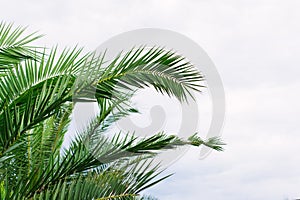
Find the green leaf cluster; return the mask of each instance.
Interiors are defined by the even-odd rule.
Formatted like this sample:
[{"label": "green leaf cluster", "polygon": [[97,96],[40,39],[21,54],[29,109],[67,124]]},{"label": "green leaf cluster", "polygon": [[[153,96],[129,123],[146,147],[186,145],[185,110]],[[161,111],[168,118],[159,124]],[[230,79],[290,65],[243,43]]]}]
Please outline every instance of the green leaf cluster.
[{"label": "green leaf cluster", "polygon": [[[107,137],[106,132],[116,121],[138,110],[131,107],[130,99],[137,89],[148,87],[154,87],[158,92],[175,97],[182,102],[186,101],[188,96],[192,95],[191,91],[200,91],[203,77],[183,56],[159,47],[148,49],[144,47],[134,48],[127,52],[122,52],[112,60],[105,60],[105,53],[100,55],[93,53],[84,54],[81,48],[65,49],[60,53],[57,47],[48,49],[34,47],[29,44],[42,36],[35,33],[23,36],[26,29],[2,22],[0,26],[0,199],[62,199],[84,199],[97,200],[126,199],[155,199],[150,197],[140,197],[140,192],[169,177],[160,175],[162,171],[158,165],[154,165],[151,161],[159,152],[185,145],[192,145],[196,146],[205,145],[219,151],[223,144],[217,137],[204,141],[195,134],[186,140],[163,133],[158,133],[150,137],[140,139],[132,133],[116,133],[113,138]],[[97,102],[100,109],[99,114],[91,120],[86,129],[77,132],[67,148],[61,146],[69,127],[74,107],[77,102]]]}]

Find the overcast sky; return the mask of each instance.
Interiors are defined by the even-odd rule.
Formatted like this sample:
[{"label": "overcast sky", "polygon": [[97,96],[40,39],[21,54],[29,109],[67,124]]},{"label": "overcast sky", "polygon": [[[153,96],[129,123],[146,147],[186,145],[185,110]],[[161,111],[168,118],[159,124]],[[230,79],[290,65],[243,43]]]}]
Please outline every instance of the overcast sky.
[{"label": "overcast sky", "polygon": [[300,130],[299,126],[300,100],[299,90],[300,86],[300,55],[300,1],[296,0],[277,1],[273,0],[243,0],[229,1],[204,0],[200,1],[192,0],[150,0],[146,1],[130,0],[113,0],[107,1],[91,0],[61,1],[55,0],[51,1],[33,0],[21,1],[12,0],[1,2],[1,20],[14,22],[19,25],[29,25],[29,30],[39,30],[47,36],[41,40],[40,44],[50,45],[71,46],[78,44],[92,50],[112,36],[129,30],[148,27],[169,29],[184,34],[198,43],[208,54],[214,62],[221,76],[225,87],[227,108],[226,121],[223,132],[223,140],[227,143],[226,151],[221,153],[215,152],[203,160],[199,160],[199,149],[193,148],[179,161],[170,167],[168,172],[177,172],[174,176],[146,192],[154,195],[163,200],[185,200],[212,199],[216,200],[265,199],[279,200],[300,198],[300,144]]}]

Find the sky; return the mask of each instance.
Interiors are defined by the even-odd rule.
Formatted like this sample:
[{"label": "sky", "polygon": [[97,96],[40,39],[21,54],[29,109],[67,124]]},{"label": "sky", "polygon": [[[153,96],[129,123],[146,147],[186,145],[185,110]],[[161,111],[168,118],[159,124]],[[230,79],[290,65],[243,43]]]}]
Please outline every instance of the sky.
[{"label": "sky", "polygon": [[[151,194],[162,200],[205,200],[209,199],[220,200],[238,200],[242,199],[253,200],[268,199],[279,200],[300,198],[300,165],[300,129],[298,125],[300,110],[300,81],[299,77],[300,51],[300,1],[296,0],[277,1],[257,0],[231,0],[225,1],[209,0],[167,0],[163,1],[153,0],[137,1],[139,0],[106,1],[92,0],[54,1],[31,0],[23,1],[12,0],[1,2],[1,20],[12,22],[18,25],[28,25],[30,30],[37,30],[47,35],[38,42],[49,47],[58,44],[62,47],[67,46],[85,46],[87,50],[93,50],[100,44],[114,35],[127,31],[140,28],[160,28],[172,30],[183,34],[198,43],[207,53],[215,64],[224,84],[226,97],[226,119],[222,134],[222,138],[227,144],[225,152],[214,152],[203,160],[199,160],[199,148],[192,148],[179,160],[171,166],[166,173],[176,172],[174,176],[145,192]],[[209,94],[205,91],[200,98],[201,123],[199,128],[203,133],[206,129],[209,117]],[[161,97],[154,97],[154,102]],[[165,128],[172,128],[172,123]]]}]

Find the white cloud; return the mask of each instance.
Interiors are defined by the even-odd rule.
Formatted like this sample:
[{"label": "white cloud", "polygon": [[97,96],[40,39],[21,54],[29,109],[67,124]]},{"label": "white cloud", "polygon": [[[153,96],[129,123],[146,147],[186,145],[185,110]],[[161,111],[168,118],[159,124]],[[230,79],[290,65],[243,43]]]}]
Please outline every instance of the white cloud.
[{"label": "white cloud", "polygon": [[[227,121],[224,131],[224,139],[227,143],[226,151],[222,153],[213,153],[207,159],[200,161],[196,159],[200,151],[194,148],[186,154],[185,158],[176,163],[168,172],[177,172],[173,178],[154,188],[153,193],[158,193],[164,199],[170,199],[174,200],[185,199],[215,199],[283,199],[286,197],[295,198],[300,196],[298,189],[300,182],[299,170],[300,156],[297,152],[300,150],[299,143],[300,139],[299,128],[297,125],[297,116],[300,110],[299,99],[298,94],[294,92],[300,87],[300,81],[299,83],[285,86],[252,88],[244,91],[228,91],[228,98]],[[160,190],[164,185],[167,189],[165,190]]]}]

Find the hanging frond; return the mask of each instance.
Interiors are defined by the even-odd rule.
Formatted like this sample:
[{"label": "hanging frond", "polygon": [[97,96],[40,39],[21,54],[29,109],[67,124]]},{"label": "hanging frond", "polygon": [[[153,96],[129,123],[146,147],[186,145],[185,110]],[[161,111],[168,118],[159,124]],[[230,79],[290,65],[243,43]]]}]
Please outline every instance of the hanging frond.
[{"label": "hanging frond", "polygon": [[164,93],[170,96],[175,96],[181,101],[186,101],[188,96],[194,97],[193,96],[190,91],[199,91],[202,86],[200,82],[204,80],[204,78],[200,73],[190,62],[186,61],[184,57],[179,55],[175,52],[164,50],[163,48],[155,47],[148,49],[142,47],[135,49],[133,49],[124,54],[120,53],[105,69],[99,80],[97,87],[97,97],[111,98],[111,95],[117,95],[121,89],[130,90],[132,85],[137,88],[142,88],[152,86],[159,92]]}]

